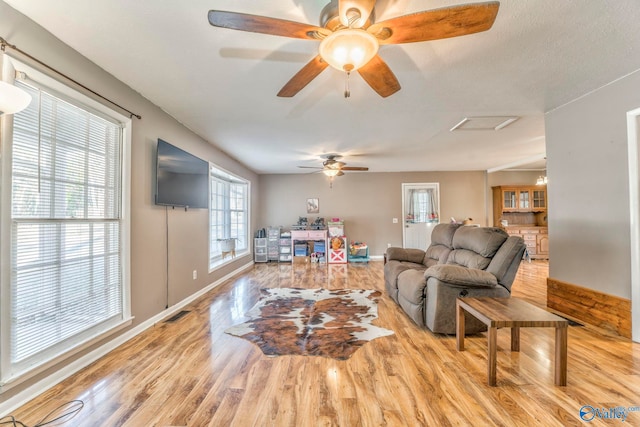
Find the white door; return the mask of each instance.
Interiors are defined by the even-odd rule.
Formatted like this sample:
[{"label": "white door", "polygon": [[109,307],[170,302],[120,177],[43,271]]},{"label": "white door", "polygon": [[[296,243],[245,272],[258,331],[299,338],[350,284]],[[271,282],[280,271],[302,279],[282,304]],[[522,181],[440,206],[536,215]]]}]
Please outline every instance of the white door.
[{"label": "white door", "polygon": [[403,247],[408,248],[416,248],[424,250],[431,244],[431,233],[434,226],[439,223],[440,216],[439,205],[439,183],[402,183],[403,227]]}]

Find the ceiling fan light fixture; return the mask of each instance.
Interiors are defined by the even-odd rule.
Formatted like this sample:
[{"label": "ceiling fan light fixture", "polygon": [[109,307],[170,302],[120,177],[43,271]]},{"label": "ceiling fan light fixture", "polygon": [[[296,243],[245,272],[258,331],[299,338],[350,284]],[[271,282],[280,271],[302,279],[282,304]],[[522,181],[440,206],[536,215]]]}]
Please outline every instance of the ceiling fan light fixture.
[{"label": "ceiling fan light fixture", "polygon": [[326,176],[333,177],[337,176],[340,172],[340,170],[338,169],[324,169],[323,172]]},{"label": "ceiling fan light fixture", "polygon": [[371,34],[366,31],[359,29],[344,29],[336,31],[322,40],[319,49],[319,53],[323,60],[336,69],[349,72],[354,71],[365,65],[377,54],[379,47],[378,40]]}]

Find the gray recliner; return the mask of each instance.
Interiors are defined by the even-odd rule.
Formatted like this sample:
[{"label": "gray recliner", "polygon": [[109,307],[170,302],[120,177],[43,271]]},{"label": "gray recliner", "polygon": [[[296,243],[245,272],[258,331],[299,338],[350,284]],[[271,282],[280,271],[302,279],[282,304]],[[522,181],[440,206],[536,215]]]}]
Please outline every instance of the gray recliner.
[{"label": "gray recliner", "polygon": [[423,271],[434,265],[445,263],[449,254],[453,248],[453,238],[455,231],[461,226],[458,224],[439,224],[434,227],[431,236],[431,244],[426,251],[420,249],[392,247],[387,249],[386,254],[386,258],[387,262],[384,267],[385,288],[393,300],[398,304],[398,295],[397,280],[399,275],[403,272],[409,270]]},{"label": "gray recliner", "polygon": [[[510,236],[501,229],[493,227],[472,227],[449,224],[441,224],[434,227],[431,246],[425,252],[414,249],[388,248],[387,253],[387,263],[384,269],[386,290],[415,323],[437,333],[454,334],[456,322],[455,311],[455,302],[457,297],[508,297],[526,246],[520,237]],[[479,332],[487,328],[475,318],[467,316],[465,325],[467,333]],[[423,257],[422,262],[416,262],[421,251]]]}]

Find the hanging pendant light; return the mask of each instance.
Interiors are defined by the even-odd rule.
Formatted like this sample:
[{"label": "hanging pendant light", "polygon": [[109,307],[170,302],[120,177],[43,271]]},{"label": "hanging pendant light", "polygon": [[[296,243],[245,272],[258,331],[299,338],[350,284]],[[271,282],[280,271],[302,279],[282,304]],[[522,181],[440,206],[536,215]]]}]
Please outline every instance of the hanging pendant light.
[{"label": "hanging pendant light", "polygon": [[0,115],[10,114],[14,114],[22,110],[28,106],[31,101],[31,97],[28,93],[21,89],[4,81],[0,81]]}]

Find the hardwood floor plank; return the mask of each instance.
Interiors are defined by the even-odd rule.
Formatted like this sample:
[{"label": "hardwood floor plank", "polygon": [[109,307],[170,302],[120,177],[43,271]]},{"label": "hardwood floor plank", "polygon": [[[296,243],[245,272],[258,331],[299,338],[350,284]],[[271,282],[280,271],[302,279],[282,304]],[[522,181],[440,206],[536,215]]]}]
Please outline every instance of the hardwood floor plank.
[{"label": "hardwood floor plank", "polygon": [[[348,265],[313,265],[259,264],[219,286],[187,307],[190,313],[174,323],[159,323],[11,414],[29,425],[35,424],[51,409],[73,399],[83,399],[85,406],[78,416],[63,426],[101,427],[199,426],[439,426],[460,425],[503,426],[584,426],[578,412],[585,404],[599,408],[640,406],[640,345],[624,338],[605,335],[586,327],[568,327],[568,386],[554,386],[554,328],[523,328],[520,333],[520,352],[511,351],[509,330],[497,330],[497,387],[487,386],[487,341],[486,332],[465,337],[465,352],[457,352],[455,336],[437,335],[418,327],[384,292],[382,262]],[[260,289],[278,287],[376,289],[382,291],[374,324],[393,330],[396,334],[370,341],[344,361],[320,357],[290,356],[266,357],[253,343],[224,333],[224,329],[247,320],[245,314],[260,298]],[[544,308],[546,303],[547,262],[522,263],[511,294]],[[640,412],[629,412],[626,425],[640,425]],[[594,419],[589,425],[611,425],[606,420]]]}]

